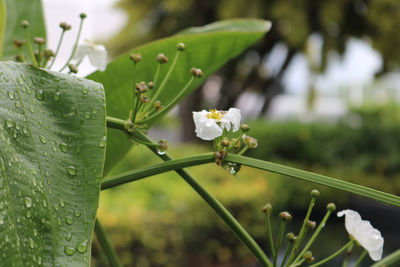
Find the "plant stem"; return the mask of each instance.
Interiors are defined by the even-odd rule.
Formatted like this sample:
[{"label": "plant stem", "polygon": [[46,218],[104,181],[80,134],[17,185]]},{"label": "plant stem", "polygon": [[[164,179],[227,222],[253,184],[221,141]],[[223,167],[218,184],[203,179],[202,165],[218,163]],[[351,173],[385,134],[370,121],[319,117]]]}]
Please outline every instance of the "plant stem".
[{"label": "plant stem", "polygon": [[392,264],[400,262],[400,249],[398,249],[385,257],[380,261],[372,265],[371,267],[384,267],[391,266]]},{"label": "plant stem", "polygon": [[[266,256],[259,246],[254,240],[240,224],[219,201],[215,198],[206,190],[188,173],[182,169],[176,169],[175,171],[197,192],[224,221],[229,227],[254,255],[258,259],[260,263],[264,266],[272,267],[272,263],[270,261]],[[135,134],[135,136],[141,139],[146,142],[152,142],[152,140],[139,130],[135,129],[129,134]],[[157,149],[153,146],[148,146],[149,149],[155,153],[162,159],[165,161],[169,161],[173,159],[167,154],[161,155],[157,153]],[[109,126],[116,126],[115,124],[119,122],[118,127],[113,127],[120,129],[125,129],[125,122],[122,120],[112,119]],[[206,153],[206,157],[210,158],[210,155]]]},{"label": "plant stem", "polygon": [[173,160],[168,161],[142,168],[133,170],[109,177],[105,177],[105,181],[101,184],[101,190],[107,189],[126,183],[138,180],[158,174],[173,170],[179,169],[185,167],[200,165],[206,163],[214,162],[215,160],[214,153],[206,153],[208,154],[203,154],[189,157],[181,159]]},{"label": "plant stem", "polygon": [[297,257],[294,262],[297,262],[301,257],[309,248],[315,240],[319,234],[322,229],[325,225],[328,219],[332,212],[332,211],[328,209],[323,219],[308,242],[301,252]]},{"label": "plant stem", "polygon": [[269,242],[271,250],[272,257],[275,258],[275,251],[273,239],[271,223],[270,219],[270,215],[267,211],[266,215],[267,227],[267,229]]},{"label": "plant stem", "polygon": [[280,266],[282,267],[284,266],[289,254],[291,248],[294,244],[294,242],[290,241],[289,242],[286,249],[285,255],[283,261],[282,261]]},{"label": "plant stem", "polygon": [[369,252],[366,250],[365,249],[359,257],[354,266],[354,267],[358,267],[359,265],[367,254]]},{"label": "plant stem", "polygon": [[342,265],[342,267],[347,267],[349,257],[351,253],[354,246],[354,243],[352,243],[347,249],[345,255]]},{"label": "plant stem", "polygon": [[60,72],[61,72],[67,67],[69,63],[72,59],[73,58],[77,48],[79,42],[80,36],[82,30],[84,18],[81,18],[80,23],[80,24],[76,40],[75,39],[75,44],[74,44],[72,52],[69,58],[65,64],[59,71]]},{"label": "plant stem", "polygon": [[278,236],[275,252],[276,252],[274,256],[274,260],[273,265],[276,266],[277,256],[279,252],[280,247],[282,239],[286,224],[286,221],[284,220],[282,220],[280,228],[279,236]]},{"label": "plant stem", "polygon": [[33,65],[38,66],[38,63],[35,56],[32,45],[30,37],[30,33],[28,27],[25,27],[24,29],[26,41],[28,43],[26,43],[29,50],[30,55],[33,63]]},{"label": "plant stem", "polygon": [[[380,191],[372,189],[355,184],[325,176],[312,173],[289,167],[264,161],[242,156],[235,155],[229,152],[224,161],[240,164],[251,167],[285,175],[291,177],[300,179],[327,186],[370,198],[373,199],[396,206],[400,206],[400,197]],[[107,117],[107,127],[113,128],[126,131],[126,127],[127,121],[120,119],[109,117]]]},{"label": "plant stem", "polygon": [[58,43],[57,46],[54,57],[53,58],[51,63],[48,68],[49,68],[50,70],[53,65],[59,52],[61,45],[65,32],[65,31],[66,30],[62,29],[61,35]]},{"label": "plant stem", "polygon": [[309,267],[316,267],[321,265],[331,260],[339,255],[347,249],[348,247],[353,245],[355,241],[351,240],[350,241],[337,251],[333,254],[322,260],[312,265],[308,266]]},{"label": "plant stem", "polygon": [[159,88],[157,90],[154,95],[150,100],[149,103],[149,107],[153,106],[154,103],[157,99],[169,78],[171,74],[174,69],[180,54],[180,51],[177,51],[174,58],[169,70],[161,83]]},{"label": "plant stem", "polygon": [[100,223],[98,219],[96,219],[94,230],[97,238],[109,262],[110,266],[115,267],[122,267],[122,265],[119,260],[116,253],[107,237],[105,232],[104,229]]},{"label": "plant stem", "polygon": [[302,242],[306,231],[307,230],[306,226],[308,221],[313,207],[316,199],[316,197],[312,197],[310,201],[306,216],[303,222],[298,238],[297,238],[289,256],[289,259],[286,265],[287,266],[289,266],[292,262],[296,254],[298,249]]}]

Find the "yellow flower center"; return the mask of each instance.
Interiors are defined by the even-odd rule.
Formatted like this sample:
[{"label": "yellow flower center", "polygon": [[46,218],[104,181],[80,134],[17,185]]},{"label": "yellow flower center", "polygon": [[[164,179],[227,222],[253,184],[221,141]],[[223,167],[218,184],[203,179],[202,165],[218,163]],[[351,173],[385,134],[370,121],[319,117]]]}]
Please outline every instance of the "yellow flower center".
[{"label": "yellow flower center", "polygon": [[217,121],[221,120],[223,116],[220,112],[215,109],[209,110],[209,112],[211,112],[206,115],[207,117],[208,118],[213,119]]}]

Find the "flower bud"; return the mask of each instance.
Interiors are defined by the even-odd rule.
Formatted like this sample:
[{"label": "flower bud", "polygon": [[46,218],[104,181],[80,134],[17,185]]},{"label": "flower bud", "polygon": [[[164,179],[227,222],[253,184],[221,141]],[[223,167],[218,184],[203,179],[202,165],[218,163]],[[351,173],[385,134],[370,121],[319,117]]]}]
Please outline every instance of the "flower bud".
[{"label": "flower bud", "polygon": [[88,16],[84,13],[82,13],[79,15],[81,19],[84,19]]},{"label": "flower bud", "polygon": [[22,55],[16,55],[15,57],[15,61],[18,62],[24,62],[24,59]]},{"label": "flower bud", "polygon": [[327,205],[327,209],[332,212],[334,212],[336,209],[336,207],[334,203],[330,203]]},{"label": "flower bud", "polygon": [[68,65],[70,72],[75,73],[79,72],[78,71],[78,70],[75,65],[71,64]]},{"label": "flower bud", "polygon": [[308,260],[312,258],[313,256],[311,251],[308,251],[306,252],[301,256],[305,259]]},{"label": "flower bud", "polygon": [[154,83],[151,81],[150,80],[147,84],[147,86],[149,89],[153,89],[154,87]]},{"label": "flower bud", "polygon": [[142,57],[140,53],[139,54],[135,54],[131,53],[130,55],[130,59],[135,63],[137,63],[141,61],[142,59]]},{"label": "flower bud", "polygon": [[294,242],[297,238],[294,234],[295,233],[291,232],[286,235],[286,239],[290,242]]},{"label": "flower bud", "polygon": [[142,94],[140,96],[140,101],[143,103],[147,103],[149,100],[150,99],[146,96]]},{"label": "flower bud", "polygon": [[315,189],[313,189],[310,193],[311,197],[316,198],[320,196],[320,194],[319,190]]},{"label": "flower bud", "polygon": [[224,147],[229,147],[230,143],[228,139],[226,138],[225,138],[221,141],[221,145]]},{"label": "flower bud", "polygon": [[143,81],[141,82],[136,84],[136,92],[138,93],[142,93],[140,94],[147,92],[148,90],[148,89],[145,82]]},{"label": "flower bud", "polygon": [[314,221],[308,220],[306,224],[307,228],[311,230],[314,230],[316,226],[316,222]]},{"label": "flower bud", "polygon": [[203,75],[203,73],[201,69],[196,68],[192,68],[191,71],[192,75],[197,78],[202,77]]},{"label": "flower bud", "polygon": [[279,214],[280,219],[284,220],[282,221],[287,221],[287,222],[292,220],[292,217],[290,213],[286,211],[282,212]]},{"label": "flower bud", "polygon": [[161,110],[163,108],[160,101],[158,99],[156,102],[155,100],[154,106],[156,110],[157,111]]},{"label": "flower bud", "polygon": [[50,49],[46,49],[43,51],[44,57],[49,58],[54,56],[55,55],[53,51]]},{"label": "flower bud", "polygon": [[40,44],[44,44],[45,43],[45,39],[41,37],[34,37],[33,40],[34,43]]},{"label": "flower bud", "polygon": [[29,26],[29,22],[27,20],[23,20],[21,23],[21,26],[24,28],[28,28]]},{"label": "flower bud", "polygon": [[178,43],[177,46],[177,50],[180,51],[184,51],[185,47],[185,44],[183,43]]},{"label": "flower bud", "polygon": [[315,258],[312,256],[306,260],[308,261],[306,262],[311,263],[315,261]]},{"label": "flower bud", "polygon": [[61,28],[65,31],[70,30],[71,29],[71,25],[70,25],[65,22],[61,22],[63,23],[60,23],[59,27],[60,25],[60,29]]},{"label": "flower bud", "polygon": [[222,163],[227,154],[227,152],[222,150],[218,151],[217,150],[214,154],[217,166],[218,165],[222,165]]},{"label": "flower bud", "polygon": [[19,48],[23,46],[25,44],[25,40],[14,40],[13,42],[15,47]]},{"label": "flower bud", "polygon": [[267,214],[271,214],[272,210],[272,205],[269,203],[268,203],[264,205],[262,209],[262,213],[263,212]]},{"label": "flower bud", "polygon": [[254,138],[249,136],[246,136],[244,139],[244,143],[250,148],[256,148],[258,146],[258,142],[257,139]]},{"label": "flower bud", "polygon": [[168,58],[162,53],[158,54],[156,58],[157,62],[160,62],[158,63],[163,64],[168,62]]},{"label": "flower bud", "polygon": [[245,133],[249,131],[250,129],[249,125],[245,124],[242,124],[240,127],[241,130]]}]

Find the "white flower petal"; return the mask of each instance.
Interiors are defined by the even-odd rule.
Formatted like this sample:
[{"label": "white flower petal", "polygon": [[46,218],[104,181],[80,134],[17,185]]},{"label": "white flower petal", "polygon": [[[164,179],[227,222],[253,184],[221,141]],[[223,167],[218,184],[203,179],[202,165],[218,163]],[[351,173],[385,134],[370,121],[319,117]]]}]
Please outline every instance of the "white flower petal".
[{"label": "white flower petal", "polygon": [[78,60],[78,61],[83,59],[90,51],[90,44],[86,43],[83,43],[78,45],[76,50],[74,54],[73,60]]},{"label": "white flower petal", "polygon": [[224,128],[225,128],[229,131],[231,127],[231,123],[233,132],[235,132],[239,130],[240,126],[241,115],[241,111],[239,109],[235,108],[230,108],[223,116],[223,117],[221,120],[221,122]]},{"label": "white flower petal", "polygon": [[362,247],[367,250],[370,256],[374,261],[379,261],[382,257],[384,240],[380,233],[378,229],[373,228],[369,221],[360,219],[361,217],[358,212],[349,209],[338,212],[337,215],[339,217],[345,216],[345,227],[348,233],[353,236]]},{"label": "white flower petal", "polygon": [[207,116],[208,112],[204,110],[200,112],[193,112],[193,117],[196,129],[195,130],[197,137],[198,137],[204,140],[212,140],[222,135],[223,131],[214,119],[207,118]]},{"label": "white flower petal", "polygon": [[100,45],[92,45],[92,46],[89,53],[88,54],[90,60],[93,66],[97,67],[100,71],[105,71],[107,63],[107,51],[104,46]]}]

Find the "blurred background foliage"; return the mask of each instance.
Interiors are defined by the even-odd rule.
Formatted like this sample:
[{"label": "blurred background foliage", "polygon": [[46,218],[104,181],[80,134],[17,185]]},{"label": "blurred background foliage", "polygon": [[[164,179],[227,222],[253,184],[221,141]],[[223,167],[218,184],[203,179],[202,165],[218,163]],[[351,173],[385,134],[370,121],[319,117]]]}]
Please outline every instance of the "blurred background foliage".
[{"label": "blurred background foliage", "polygon": [[[347,114],[337,120],[329,121],[314,120],[308,123],[292,120],[271,121],[265,119],[273,98],[285,91],[282,79],[297,54],[307,54],[309,36],[318,34],[323,40],[320,58],[314,63],[310,59],[309,66],[314,73],[325,72],[331,50],[344,54],[348,39],[355,37],[368,41],[382,55],[382,67],[377,76],[399,69],[400,57],[400,2],[396,0],[339,0],[335,1],[291,0],[272,1],[254,0],[249,1],[229,0],[165,0],[120,0],[117,6],[128,13],[128,23],[107,45],[114,57],[137,45],[174,34],[190,26],[198,26],[218,20],[235,17],[255,17],[272,20],[272,30],[252,49],[252,56],[243,55],[231,61],[216,74],[221,80],[218,98],[212,103],[205,101],[203,90],[197,90],[180,104],[178,113],[165,118],[151,133],[156,138],[178,135],[177,129],[182,129],[182,138],[169,144],[169,152],[176,158],[210,151],[212,147],[208,143],[196,144],[186,142],[195,140],[191,111],[214,107],[225,109],[234,106],[240,96],[248,90],[259,92],[264,99],[256,120],[248,121],[252,129],[250,134],[259,140],[259,148],[247,152],[248,156],[283,164],[346,180],[395,194],[400,195],[400,112],[398,103],[349,107]],[[119,255],[125,266],[257,266],[254,259],[209,207],[172,171],[124,186],[102,192],[98,216],[105,226]],[[307,208],[309,192],[315,185],[274,174],[243,167],[235,178],[218,166],[207,165],[190,168],[190,172],[223,203],[255,238],[263,248],[268,248],[264,216],[259,209],[267,202],[271,202],[277,215],[282,210],[289,210],[296,220],[291,225],[291,231],[297,231]],[[385,254],[397,249],[400,232],[396,226],[400,220],[400,210],[345,193],[323,187],[317,187],[322,193],[311,219],[321,221],[327,202],[335,202],[339,209],[353,208],[361,212],[363,218],[369,219],[385,238]],[[347,237],[342,221],[332,216],[326,229],[312,248],[313,254],[322,258],[343,245]],[[157,158],[143,147],[136,145],[112,172],[116,173],[158,162]],[[279,69],[269,70],[264,62],[273,48],[280,45],[286,47]],[[98,245],[94,242],[92,266],[107,266]],[[317,97],[311,83],[308,94],[310,103]],[[279,221],[276,216],[272,226],[277,230]],[[338,261],[325,266],[340,266]],[[365,260],[365,267],[372,262]]]}]

